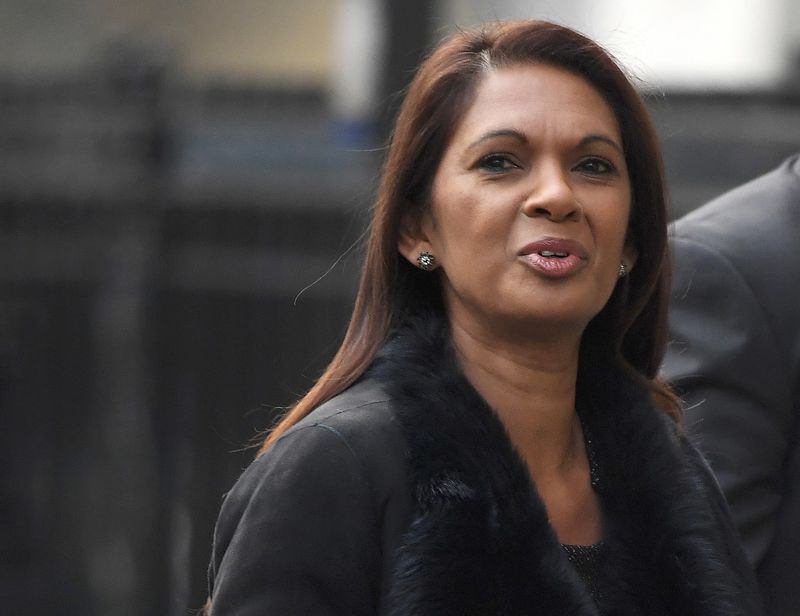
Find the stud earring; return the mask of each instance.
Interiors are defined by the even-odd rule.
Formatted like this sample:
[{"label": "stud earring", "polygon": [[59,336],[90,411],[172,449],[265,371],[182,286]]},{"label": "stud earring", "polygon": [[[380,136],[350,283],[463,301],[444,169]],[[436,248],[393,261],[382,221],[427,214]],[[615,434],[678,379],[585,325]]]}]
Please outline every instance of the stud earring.
[{"label": "stud earring", "polygon": [[421,251],[417,257],[417,262],[419,268],[425,271],[430,271],[434,269],[436,261],[434,255],[426,251]]},{"label": "stud earring", "polygon": [[628,272],[626,265],[624,263],[620,263],[618,270],[618,278],[623,278]]}]

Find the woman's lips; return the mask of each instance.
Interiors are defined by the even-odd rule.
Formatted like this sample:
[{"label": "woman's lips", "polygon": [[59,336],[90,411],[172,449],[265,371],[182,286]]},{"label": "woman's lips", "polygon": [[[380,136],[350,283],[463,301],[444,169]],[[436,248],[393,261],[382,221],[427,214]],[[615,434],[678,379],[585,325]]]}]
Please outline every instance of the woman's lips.
[{"label": "woman's lips", "polygon": [[557,278],[568,276],[583,268],[588,257],[588,252],[579,241],[549,237],[527,244],[519,253],[529,266],[546,277]]}]

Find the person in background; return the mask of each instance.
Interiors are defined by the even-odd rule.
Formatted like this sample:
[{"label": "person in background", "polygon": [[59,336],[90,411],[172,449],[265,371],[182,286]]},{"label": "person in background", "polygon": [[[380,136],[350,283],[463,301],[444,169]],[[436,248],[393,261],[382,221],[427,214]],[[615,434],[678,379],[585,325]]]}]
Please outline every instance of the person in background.
[{"label": "person in background", "polygon": [[410,86],[396,122],[371,223],[353,315],[339,351],[316,384],[272,431],[257,457],[226,496],[216,526],[210,569],[210,610],[214,616],[274,614],[430,616],[623,615],[757,616],[760,612],[755,582],[710,469],[680,431],[678,401],[657,374],[666,338],[668,259],[663,173],[656,136],[641,98],[614,60],[594,42],[572,30],[545,21],[498,22],[454,33],[423,63]]},{"label": "person in background", "polygon": [[663,371],[686,401],[686,428],[696,435],[700,448],[708,457],[730,505],[734,519],[756,572],[768,616],[795,616],[800,614],[800,385],[800,156],[795,155],[771,172],[729,192],[675,222],[671,237],[675,268],[669,323],[670,339]]}]

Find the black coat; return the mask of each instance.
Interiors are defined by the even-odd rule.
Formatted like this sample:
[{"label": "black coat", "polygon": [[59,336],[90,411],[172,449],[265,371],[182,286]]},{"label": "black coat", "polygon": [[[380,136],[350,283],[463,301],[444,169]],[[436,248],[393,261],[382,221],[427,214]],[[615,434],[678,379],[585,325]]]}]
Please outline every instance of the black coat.
[{"label": "black coat", "polygon": [[665,360],[665,374],[675,382],[687,402],[687,428],[696,435],[718,477],[755,570],[769,616],[797,616],[800,612],[800,295],[800,153],[772,171],[716,199],[679,220],[672,229],[671,245],[675,256],[675,274],[670,313],[670,333],[672,340]]},{"label": "black coat", "polygon": [[431,323],[407,329],[389,343],[364,379],[311,413],[247,469],[223,503],[215,535],[210,574],[214,616],[277,615],[397,616],[646,615],[739,616],[759,614],[752,576],[730,524],[725,504],[703,460],[662,413],[653,408],[646,393],[616,374],[602,374],[583,392],[579,411],[592,436],[601,479],[600,497],[604,516],[604,563],[600,580],[603,596],[598,609],[563,552],[528,473],[498,419],[457,369],[444,327]]}]

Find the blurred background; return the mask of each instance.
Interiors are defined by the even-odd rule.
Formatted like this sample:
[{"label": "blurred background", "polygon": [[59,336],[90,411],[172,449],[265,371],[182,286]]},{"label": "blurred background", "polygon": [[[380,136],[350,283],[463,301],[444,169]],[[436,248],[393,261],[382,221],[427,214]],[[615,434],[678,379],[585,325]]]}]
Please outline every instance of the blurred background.
[{"label": "blurred background", "polygon": [[578,28],[606,45],[631,71],[648,98],[664,144],[674,217],[743,181],[766,171],[800,148],[800,3],[795,0],[493,0],[226,0],[4,0],[0,5],[0,462],[0,604],[5,615],[186,615],[203,604],[213,524],[223,495],[255,453],[249,446],[280,410],[307,389],[337,346],[349,312],[361,253],[354,246],[362,234],[397,96],[432,42],[456,27],[509,16],[547,18]]}]

